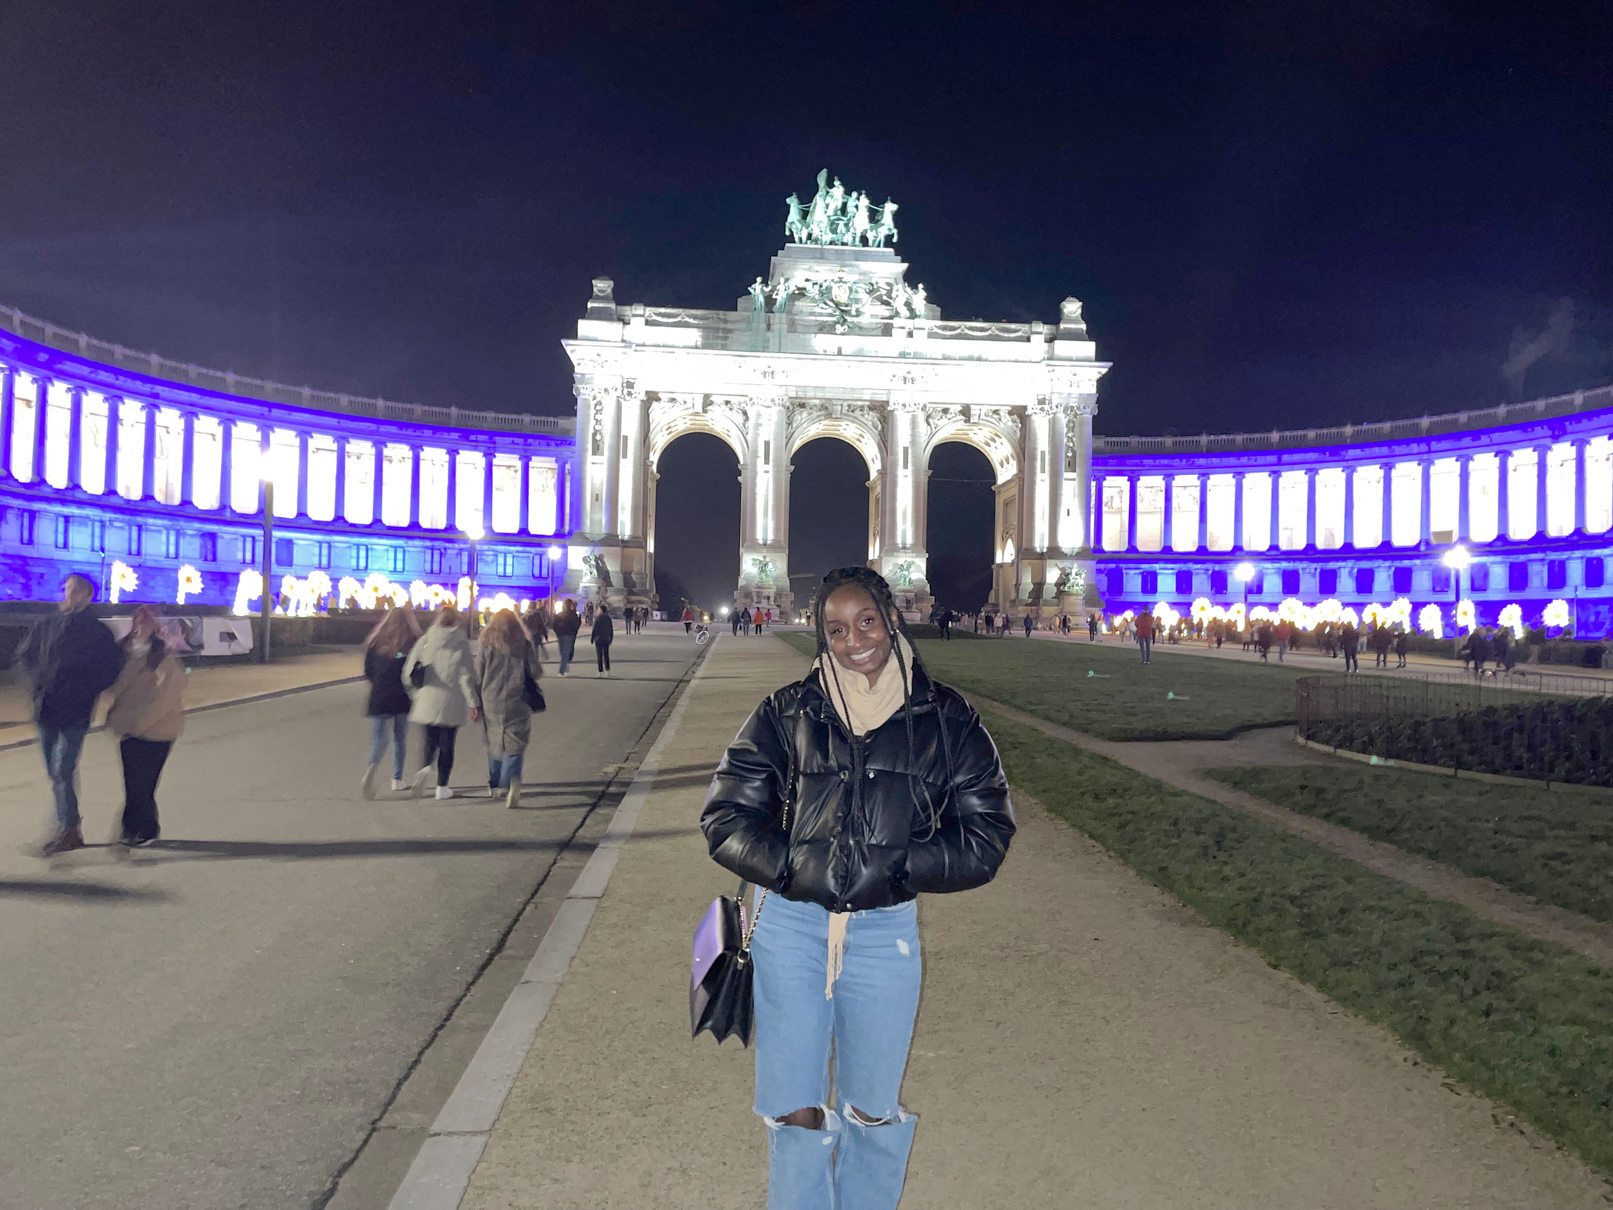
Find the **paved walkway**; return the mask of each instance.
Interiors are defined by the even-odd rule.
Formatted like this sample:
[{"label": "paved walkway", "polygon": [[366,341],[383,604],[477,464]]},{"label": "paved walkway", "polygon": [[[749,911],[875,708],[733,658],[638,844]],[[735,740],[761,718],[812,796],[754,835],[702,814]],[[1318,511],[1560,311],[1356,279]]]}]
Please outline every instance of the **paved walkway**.
[{"label": "paved walkway", "polygon": [[[1516,1127],[1495,1104],[1452,1087],[1397,1043],[1231,940],[1022,796],[1016,799],[1021,830],[999,879],[977,892],[921,900],[927,978],[903,1099],[921,1117],[905,1205],[915,1207],[1339,1206],[1343,1207],[1606,1206],[1609,1187],[1574,1157]],[[724,636],[688,692],[686,709],[613,873],[502,1108],[462,1204],[472,1210],[512,1207],[759,1207],[764,1194],[764,1131],[750,1112],[751,1055],[737,1046],[687,1036],[689,935],[711,898],[734,883],[708,860],[696,825],[710,768],[756,700],[803,671],[804,659],[781,643],[737,643]]]},{"label": "paved walkway", "polygon": [[[187,712],[263,695],[362,678],[363,661],[360,647],[355,646],[312,654],[278,656],[268,665],[235,662],[190,668],[184,697]],[[0,745],[32,741],[31,703],[25,688],[17,683],[0,686]],[[104,709],[104,703],[95,721],[100,722]]]}]

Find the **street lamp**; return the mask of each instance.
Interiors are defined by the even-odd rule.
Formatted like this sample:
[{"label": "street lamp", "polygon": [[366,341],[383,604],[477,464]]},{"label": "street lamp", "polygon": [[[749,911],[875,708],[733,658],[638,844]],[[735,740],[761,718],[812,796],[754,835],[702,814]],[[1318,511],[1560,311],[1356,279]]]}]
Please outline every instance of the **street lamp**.
[{"label": "street lamp", "polygon": [[477,576],[478,572],[477,555],[477,543],[483,539],[485,534],[481,526],[467,527],[464,532],[469,542],[470,615],[471,613],[470,630],[473,635],[477,631],[478,601]]},{"label": "street lamp", "polygon": [[1458,618],[1460,609],[1462,572],[1471,564],[1471,553],[1463,546],[1457,543],[1443,553],[1442,562],[1453,571],[1453,584],[1454,596],[1452,629],[1453,633],[1453,654],[1459,655],[1461,638]]},{"label": "street lamp", "polygon": [[1249,630],[1248,602],[1249,583],[1256,574],[1256,568],[1253,563],[1245,561],[1238,564],[1234,570],[1234,577],[1242,584],[1243,606],[1243,626],[1244,630]]},{"label": "street lamp", "polygon": [[274,481],[272,475],[266,473],[262,478],[263,547],[261,559],[260,613],[262,635],[258,653],[258,662],[268,664],[271,654],[271,637],[270,633],[273,597],[271,593],[273,537],[274,497]]}]

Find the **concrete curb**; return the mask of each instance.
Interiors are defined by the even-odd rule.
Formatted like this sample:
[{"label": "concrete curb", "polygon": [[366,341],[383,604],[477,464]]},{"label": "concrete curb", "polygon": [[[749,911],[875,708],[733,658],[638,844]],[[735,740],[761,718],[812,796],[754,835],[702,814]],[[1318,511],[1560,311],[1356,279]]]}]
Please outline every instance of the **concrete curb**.
[{"label": "concrete curb", "polygon": [[[183,713],[188,715],[247,704],[251,704],[320,689],[365,681],[365,676],[357,675],[302,685],[188,708]],[[37,742],[37,734],[29,739],[0,743],[0,752],[34,746]],[[87,734],[96,734],[106,730],[104,724],[90,728]],[[31,728],[33,724],[25,723],[17,726]]]},{"label": "concrete curb", "polygon": [[389,1204],[389,1210],[457,1210],[505,1102],[554,997],[584,939],[598,903],[605,892],[623,846],[630,837],[653,785],[666,749],[675,736],[693,690],[721,636],[715,636],[683,690],[615,812],[603,838],[583,868],[525,970],[433,1124],[426,1139]]}]

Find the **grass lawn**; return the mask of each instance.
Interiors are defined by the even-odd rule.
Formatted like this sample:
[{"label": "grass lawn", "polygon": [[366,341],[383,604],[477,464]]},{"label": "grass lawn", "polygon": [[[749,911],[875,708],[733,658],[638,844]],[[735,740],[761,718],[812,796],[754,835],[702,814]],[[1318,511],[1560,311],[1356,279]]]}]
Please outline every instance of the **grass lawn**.
[{"label": "grass lawn", "polygon": [[[916,645],[934,676],[957,689],[1007,703],[1044,719],[1113,741],[1227,738],[1245,729],[1295,721],[1294,679],[1306,672],[1275,663],[1262,664],[1251,654],[1248,664],[1159,651],[1150,665],[1141,666],[1135,644],[1054,642],[1014,638],[959,642],[919,639]],[[813,635],[798,633],[780,635],[808,655],[813,651]]]},{"label": "grass lawn", "polygon": [[1012,783],[1244,944],[1366,1019],[1385,1025],[1410,1047],[1459,1080],[1520,1112],[1543,1132],[1574,1148],[1598,1171],[1613,1177],[1613,1132],[1607,1128],[1613,1101],[1613,973],[1569,951],[1490,924],[1463,908],[1437,901],[1303,840],[998,716],[986,715]]},{"label": "grass lawn", "polygon": [[1613,923],[1613,793],[1550,793],[1531,787],[1496,785],[1398,769],[1318,765],[1211,769],[1206,774],[1286,808],[1333,822],[1555,905]]}]

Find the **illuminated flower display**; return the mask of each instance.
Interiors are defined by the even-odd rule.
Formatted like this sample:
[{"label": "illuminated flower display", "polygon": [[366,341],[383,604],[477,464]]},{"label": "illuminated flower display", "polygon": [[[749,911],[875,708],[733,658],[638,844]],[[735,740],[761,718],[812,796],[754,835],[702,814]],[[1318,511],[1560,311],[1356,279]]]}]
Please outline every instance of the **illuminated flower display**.
[{"label": "illuminated flower display", "polygon": [[186,564],[178,568],[176,602],[180,606],[185,605],[187,596],[195,596],[201,594],[204,588],[202,577],[194,566]]}]

